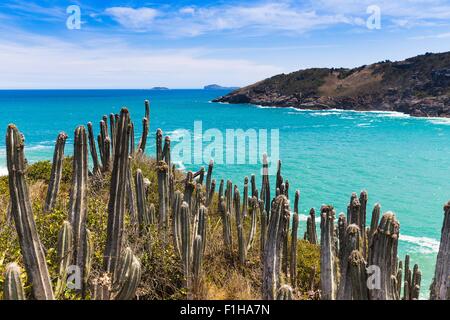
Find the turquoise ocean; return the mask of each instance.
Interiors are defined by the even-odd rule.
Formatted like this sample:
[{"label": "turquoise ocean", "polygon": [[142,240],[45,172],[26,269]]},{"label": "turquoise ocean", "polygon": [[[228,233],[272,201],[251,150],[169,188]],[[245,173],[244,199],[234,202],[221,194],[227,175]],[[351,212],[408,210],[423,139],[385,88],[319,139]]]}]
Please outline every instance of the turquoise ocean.
[{"label": "turquoise ocean", "polygon": [[[289,180],[291,198],[296,188],[301,190],[300,212],[302,212],[300,228],[300,234],[305,233],[306,217],[311,207],[319,209],[322,204],[333,204],[338,214],[345,211],[352,192],[367,190],[369,195],[368,218],[369,223],[373,205],[379,201],[383,211],[393,211],[400,222],[399,258],[403,259],[406,253],[410,253],[412,263],[419,263],[423,276],[421,296],[426,298],[433,275],[443,218],[443,205],[450,197],[450,119],[438,119],[413,118],[399,113],[379,112],[359,112],[335,110],[319,111],[305,111],[288,108],[275,108],[250,105],[235,105],[211,103],[211,99],[228,93],[222,90],[30,90],[26,91],[0,91],[0,128],[6,129],[8,123],[15,123],[24,134],[26,141],[25,154],[30,162],[51,158],[55,139],[59,131],[64,131],[70,136],[65,149],[67,154],[72,154],[73,132],[76,126],[92,121],[97,135],[99,121],[104,114],[117,113],[122,106],[127,106],[135,123],[137,142],[141,133],[141,119],[144,114],[143,100],[151,100],[150,138],[147,153],[153,154],[156,128],[161,128],[165,135],[176,135],[178,129],[194,130],[194,121],[202,121],[203,131],[212,128],[219,129],[225,135],[225,129],[279,129],[282,170],[284,178]],[[255,173],[260,187],[260,164],[250,164],[228,165],[215,165],[214,179],[230,179],[242,189],[244,177]],[[0,139],[0,174],[6,174],[5,141]],[[186,170],[197,170],[201,164],[192,165],[184,164]],[[274,176],[270,184],[274,186]]]}]

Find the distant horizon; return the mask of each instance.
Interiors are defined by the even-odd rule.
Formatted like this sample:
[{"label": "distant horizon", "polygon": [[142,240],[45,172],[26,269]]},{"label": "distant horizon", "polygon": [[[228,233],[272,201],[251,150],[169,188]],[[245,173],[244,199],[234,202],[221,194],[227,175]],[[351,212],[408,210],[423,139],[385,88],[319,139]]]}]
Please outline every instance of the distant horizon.
[{"label": "distant horizon", "polygon": [[143,88],[148,83],[161,83],[170,88],[198,88],[207,83],[219,83],[224,86],[242,87],[274,75],[314,67],[333,67],[352,68],[385,60],[400,60],[428,52],[450,52],[450,0],[438,0],[393,1],[385,0],[337,0],[305,1],[283,0],[173,1],[155,0],[150,3],[143,0],[123,1],[78,0],[71,3],[60,0],[3,0],[0,7],[0,89]]}]

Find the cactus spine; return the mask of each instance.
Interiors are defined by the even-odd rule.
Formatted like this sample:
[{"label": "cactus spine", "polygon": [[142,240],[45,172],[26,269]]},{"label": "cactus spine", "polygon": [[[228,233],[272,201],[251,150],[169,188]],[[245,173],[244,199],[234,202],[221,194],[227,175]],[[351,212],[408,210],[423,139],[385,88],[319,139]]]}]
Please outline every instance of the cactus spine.
[{"label": "cactus spine", "polygon": [[6,300],[26,300],[26,299],[22,282],[20,278],[21,274],[21,270],[19,266],[15,263],[9,263],[6,268],[3,286],[3,299]]},{"label": "cactus spine", "polygon": [[64,156],[64,149],[67,135],[63,132],[58,135],[55,147],[52,166],[50,179],[46,198],[44,212],[50,212],[53,208],[56,202],[57,195],[59,191],[60,181],[61,181],[62,171]]},{"label": "cactus spine", "polygon": [[111,182],[108,209],[107,239],[106,244],[104,258],[104,265],[107,272],[113,273],[115,269],[117,262],[120,258],[122,243],[124,215],[126,203],[125,191],[128,171],[129,151],[129,140],[130,128],[129,123],[130,121],[128,109],[122,108],[117,126],[117,130],[116,149],[114,155],[114,163],[111,178]]},{"label": "cactus spine", "polygon": [[24,153],[24,142],[23,137],[15,125],[9,125],[7,130],[6,141],[8,174],[9,180],[9,186],[11,202],[11,212],[14,219],[22,254],[29,280],[32,284],[34,298],[40,300],[53,300],[54,298],[44,252],[37,232],[28,190],[25,179],[25,169],[26,163]]}]

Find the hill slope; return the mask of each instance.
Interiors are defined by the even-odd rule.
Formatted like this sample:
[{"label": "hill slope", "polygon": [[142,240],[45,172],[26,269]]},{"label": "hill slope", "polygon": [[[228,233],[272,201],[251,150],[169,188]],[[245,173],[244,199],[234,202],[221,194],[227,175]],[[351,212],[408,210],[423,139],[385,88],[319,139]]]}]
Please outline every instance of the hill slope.
[{"label": "hill slope", "polygon": [[281,74],[242,88],[214,100],[215,102],[246,103],[284,107],[292,107],[304,109],[339,109],[369,111],[400,111],[414,116],[429,117],[450,117],[450,52],[435,54],[429,53],[397,62],[385,61],[352,69],[338,68],[316,68],[297,71],[289,74]]}]

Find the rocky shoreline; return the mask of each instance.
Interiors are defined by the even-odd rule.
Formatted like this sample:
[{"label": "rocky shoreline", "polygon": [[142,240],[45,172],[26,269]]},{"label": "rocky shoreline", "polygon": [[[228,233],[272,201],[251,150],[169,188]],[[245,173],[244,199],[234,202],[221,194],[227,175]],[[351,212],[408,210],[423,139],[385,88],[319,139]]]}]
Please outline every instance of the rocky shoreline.
[{"label": "rocky shoreline", "polygon": [[352,69],[330,69],[326,68],[302,70],[288,74],[282,74],[234,91],[226,95],[213,100],[213,102],[223,102],[235,104],[253,104],[265,106],[286,107],[317,110],[337,109],[363,111],[388,111],[401,112],[416,117],[450,117],[450,52],[440,54],[426,54],[398,62],[387,61]]}]

